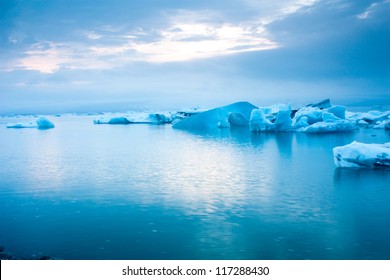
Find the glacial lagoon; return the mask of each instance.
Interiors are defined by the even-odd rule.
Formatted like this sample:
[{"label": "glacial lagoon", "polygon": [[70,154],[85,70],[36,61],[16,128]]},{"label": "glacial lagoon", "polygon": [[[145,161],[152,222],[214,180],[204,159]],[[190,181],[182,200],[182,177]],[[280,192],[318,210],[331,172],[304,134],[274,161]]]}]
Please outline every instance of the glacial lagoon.
[{"label": "glacial lagoon", "polygon": [[27,259],[49,256],[58,259],[390,259],[390,171],[381,169],[348,169],[336,168],[333,159],[332,148],[356,141],[367,143],[379,143],[390,142],[390,130],[366,128],[343,133],[309,134],[293,132],[269,133],[254,133],[242,128],[226,128],[204,134],[172,129],[171,125],[93,125],[93,116],[70,116],[50,117],[56,128],[48,130],[5,128],[10,118],[0,118],[0,244],[15,255]]}]

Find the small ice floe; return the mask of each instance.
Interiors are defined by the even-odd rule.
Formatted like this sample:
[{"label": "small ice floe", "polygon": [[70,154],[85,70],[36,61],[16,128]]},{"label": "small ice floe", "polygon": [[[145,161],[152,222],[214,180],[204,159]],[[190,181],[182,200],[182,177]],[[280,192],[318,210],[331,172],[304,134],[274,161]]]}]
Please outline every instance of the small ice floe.
[{"label": "small ice floe", "polygon": [[334,161],[337,167],[349,167],[372,168],[390,168],[390,142],[382,144],[367,144],[354,141],[350,144],[343,146],[335,147],[333,150]]},{"label": "small ice floe", "polygon": [[118,116],[106,117],[93,120],[94,125],[95,124],[119,124],[123,125],[132,124],[162,124],[171,123],[172,121],[172,117],[167,114],[159,113],[130,113],[123,116]]},{"label": "small ice floe", "polygon": [[37,128],[42,130],[54,128],[55,126],[51,121],[44,117],[40,117],[34,122],[25,123],[21,123],[7,124],[6,127],[9,128],[15,128],[19,129],[24,128]]}]

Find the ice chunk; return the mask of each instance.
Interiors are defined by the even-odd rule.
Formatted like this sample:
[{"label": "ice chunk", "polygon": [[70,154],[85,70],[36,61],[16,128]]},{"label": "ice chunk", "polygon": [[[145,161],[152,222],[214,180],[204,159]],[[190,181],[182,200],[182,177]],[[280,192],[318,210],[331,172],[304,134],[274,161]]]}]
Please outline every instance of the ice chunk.
[{"label": "ice chunk", "polygon": [[320,133],[339,132],[352,131],[356,129],[355,125],[353,125],[350,121],[339,119],[341,120],[322,122],[318,122],[307,127],[299,131],[301,131],[307,133]]},{"label": "ice chunk", "polygon": [[152,123],[161,124],[170,123],[172,122],[172,118],[160,113],[151,113],[150,115],[149,113],[148,120]]},{"label": "ice chunk", "polygon": [[295,128],[295,125],[299,122],[302,117],[306,117],[307,119],[308,124],[311,125],[317,122],[319,122],[323,120],[322,117],[322,110],[316,107],[303,107],[296,112],[294,117],[293,120],[293,125]]},{"label": "ice chunk", "polygon": [[108,119],[106,118],[101,118],[93,121],[95,125],[96,124],[130,124],[131,122],[125,117],[113,117]]},{"label": "ice chunk", "polygon": [[274,129],[274,124],[266,118],[263,110],[261,109],[253,109],[251,113],[249,124],[250,126],[250,131],[255,132],[273,131]]},{"label": "ice chunk", "polygon": [[274,124],[269,120],[262,109],[256,109],[252,110],[249,125],[252,132],[276,131],[293,131],[292,120],[290,116],[291,115],[291,111],[290,107],[284,106],[284,108],[280,107],[278,112]]},{"label": "ice chunk", "polygon": [[360,126],[365,126],[369,125],[369,123],[363,120],[361,120],[356,123]]},{"label": "ice chunk", "polygon": [[325,111],[331,113],[338,118],[343,119],[347,118],[346,117],[346,108],[345,106],[337,105],[324,110]]},{"label": "ice chunk", "polygon": [[36,122],[35,123],[31,122],[29,123],[10,123],[5,126],[8,128],[18,128],[16,129],[25,128],[37,128],[38,126]]},{"label": "ice chunk", "polygon": [[355,141],[350,144],[344,146],[336,147],[333,150],[334,161],[337,167],[361,167],[372,168],[385,167],[390,168],[390,142],[383,144],[370,144],[360,143]]},{"label": "ice chunk", "polygon": [[280,108],[280,109],[278,113],[274,124],[275,128],[275,131],[292,131],[293,129],[291,115],[291,110],[289,107]]},{"label": "ice chunk", "polygon": [[390,116],[390,111],[380,112],[382,111],[373,110],[375,111],[370,111],[361,115],[361,119],[371,124],[376,124],[379,120],[379,122],[388,119]]},{"label": "ice chunk", "polygon": [[390,120],[386,120],[382,121],[378,121],[376,125],[373,126],[374,129],[382,129],[390,126]]},{"label": "ice chunk", "polygon": [[220,107],[215,108],[192,116],[186,119],[181,120],[173,124],[173,128],[179,129],[196,130],[206,130],[210,129],[230,127],[235,126],[249,126],[249,121],[252,110],[257,108],[257,107],[247,102],[238,102],[226,106]]},{"label": "ice chunk", "polygon": [[299,130],[303,130],[301,129],[305,128],[309,126],[308,119],[308,117],[305,116],[301,117],[297,123],[295,123],[294,128],[294,129]]},{"label": "ice chunk", "polygon": [[171,123],[172,121],[172,117],[165,114],[159,113],[136,112],[134,112],[126,114],[126,116],[114,116],[101,118],[93,120],[94,124],[119,124],[123,125],[132,124],[160,124]]},{"label": "ice chunk", "polygon": [[24,123],[7,124],[6,127],[9,128],[36,128],[44,130],[45,129],[50,129],[55,127],[55,126],[51,121],[44,117],[41,117],[37,119],[35,123],[34,122]]},{"label": "ice chunk", "polygon": [[359,112],[357,113],[346,112],[347,118],[347,119],[356,123],[361,126],[374,126],[374,128],[385,128],[388,121],[390,121],[390,111],[380,112],[382,111],[373,110],[375,111],[371,111],[364,113]]},{"label": "ice chunk", "polygon": [[322,117],[324,122],[333,122],[341,119],[339,118],[332,113],[325,111],[322,112]]},{"label": "ice chunk", "polygon": [[55,127],[55,126],[51,121],[44,117],[40,117],[36,122],[38,127],[38,129],[42,129],[42,130],[46,129],[50,129]]}]

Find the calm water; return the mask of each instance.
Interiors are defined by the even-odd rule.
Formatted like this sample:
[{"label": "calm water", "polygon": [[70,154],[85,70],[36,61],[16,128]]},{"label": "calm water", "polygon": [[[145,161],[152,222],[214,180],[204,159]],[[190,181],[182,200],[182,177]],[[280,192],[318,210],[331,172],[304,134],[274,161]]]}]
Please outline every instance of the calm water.
[{"label": "calm water", "polygon": [[45,255],[61,259],[390,259],[390,171],[376,170],[344,170],[335,168],[331,148],[357,140],[368,143],[382,143],[390,140],[389,131],[362,129],[353,133],[321,135],[307,135],[298,133],[252,134],[246,129],[221,130],[213,135],[201,135],[175,130],[168,126],[132,125],[125,126],[93,125],[91,117],[74,117],[50,118],[56,125],[55,129],[44,131],[33,129],[5,129],[6,118],[0,120],[0,243],[17,256],[29,258]]}]

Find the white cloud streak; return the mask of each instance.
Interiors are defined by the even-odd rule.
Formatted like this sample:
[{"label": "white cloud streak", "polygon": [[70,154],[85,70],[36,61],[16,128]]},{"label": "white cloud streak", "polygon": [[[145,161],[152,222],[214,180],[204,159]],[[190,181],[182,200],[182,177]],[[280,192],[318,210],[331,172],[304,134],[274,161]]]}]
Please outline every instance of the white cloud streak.
[{"label": "white cloud streak", "polygon": [[383,5],[388,4],[390,3],[390,0],[386,0],[381,2],[376,2],[372,3],[369,7],[367,7],[363,13],[357,15],[356,17],[361,20],[365,20],[371,17],[372,13],[373,13]]}]

